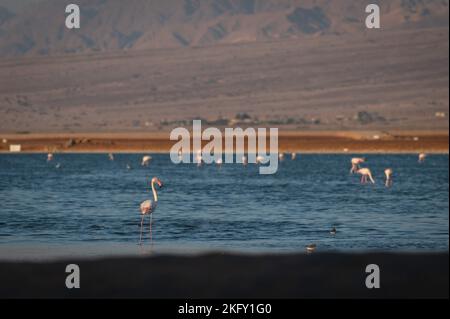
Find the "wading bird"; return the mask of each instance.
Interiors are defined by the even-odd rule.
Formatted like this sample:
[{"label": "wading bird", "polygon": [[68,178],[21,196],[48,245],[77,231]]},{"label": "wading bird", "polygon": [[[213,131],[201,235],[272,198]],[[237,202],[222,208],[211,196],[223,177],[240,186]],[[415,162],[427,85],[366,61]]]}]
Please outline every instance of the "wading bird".
[{"label": "wading bird", "polygon": [[152,160],[152,157],[150,156],[143,156],[141,164],[143,166],[147,166],[149,165],[151,160]]},{"label": "wading bird", "polygon": [[279,153],[279,161],[283,161],[284,159],[284,153]]},{"label": "wading bird", "polygon": [[418,162],[421,163],[425,162],[426,156],[427,158],[427,154],[423,153],[420,153],[419,156]]},{"label": "wading bird", "polygon": [[197,165],[199,168],[202,164],[203,160],[202,156],[202,152],[200,149],[198,152],[197,150],[196,161]]},{"label": "wading bird", "polygon": [[114,155],[111,153],[109,153],[108,156],[110,161],[114,161]]},{"label": "wading bird", "polygon": [[350,173],[353,174],[357,172],[360,168],[360,164],[361,164],[365,162],[365,158],[352,158],[351,161],[351,168]]},{"label": "wading bird", "polygon": [[392,177],[393,173],[393,170],[390,168],[386,169],[385,172],[386,179],[385,186],[387,187],[391,187],[393,183]]},{"label": "wading bird", "polygon": [[256,164],[260,164],[264,161],[264,157],[260,155],[256,157]]},{"label": "wading bird", "polygon": [[242,159],[242,163],[245,167],[248,163],[248,161],[246,156],[243,156]]},{"label": "wading bird", "polygon": [[368,181],[369,179],[372,184],[375,184],[375,180],[374,180],[371,172],[370,169],[366,168],[361,168],[357,170],[357,173],[361,175],[361,183],[364,184],[368,183]]},{"label": "wading bird", "polygon": [[295,160],[297,155],[296,153],[292,153],[291,156],[291,160]]},{"label": "wading bird", "polygon": [[150,225],[149,233],[151,242],[152,242],[152,219],[153,213],[156,209],[158,201],[158,196],[155,188],[155,184],[156,184],[161,188],[163,187],[163,183],[156,177],[153,177],[151,181],[151,187],[153,195],[153,200],[150,199],[143,202],[140,205],[141,217],[140,238],[139,244],[142,244],[142,240],[143,226],[145,216],[149,215],[150,217],[150,221],[149,225]]},{"label": "wading bird", "polygon": [[311,253],[315,251],[317,247],[317,245],[315,244],[310,244],[306,246],[306,251],[309,253]]},{"label": "wading bird", "polygon": [[47,154],[47,162],[49,162],[53,160],[53,158],[54,158],[52,153],[48,153],[50,154]]}]

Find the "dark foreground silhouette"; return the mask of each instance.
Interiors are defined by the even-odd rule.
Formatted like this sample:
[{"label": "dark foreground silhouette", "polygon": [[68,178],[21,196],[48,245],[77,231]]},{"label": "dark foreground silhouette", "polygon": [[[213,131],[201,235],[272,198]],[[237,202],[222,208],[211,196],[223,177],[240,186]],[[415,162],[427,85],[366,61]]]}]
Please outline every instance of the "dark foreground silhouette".
[{"label": "dark foreground silhouette", "polygon": [[[135,297],[146,298],[434,298],[449,298],[449,258],[448,253],[435,254],[395,254],[379,253],[353,254],[331,253],[305,255],[301,254],[287,255],[251,255],[211,254],[192,256],[161,256],[134,258],[115,258],[96,260],[71,260],[40,263],[22,262],[0,262],[0,298],[11,298],[36,297],[43,298],[131,298]],[[65,284],[66,278],[69,274],[65,272],[67,264],[78,264],[80,268],[80,289],[67,289]],[[366,288],[366,267],[370,264],[377,264],[380,269],[380,289],[370,289]]]}]

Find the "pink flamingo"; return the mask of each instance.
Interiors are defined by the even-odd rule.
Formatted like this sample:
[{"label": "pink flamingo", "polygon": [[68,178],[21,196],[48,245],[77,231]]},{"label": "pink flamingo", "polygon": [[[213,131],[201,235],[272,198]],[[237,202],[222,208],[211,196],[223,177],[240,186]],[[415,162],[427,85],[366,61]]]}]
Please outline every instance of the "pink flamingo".
[{"label": "pink flamingo", "polygon": [[142,239],[143,227],[144,219],[146,215],[150,215],[150,239],[152,243],[152,218],[153,214],[152,214],[156,209],[158,201],[158,196],[155,187],[155,183],[161,188],[163,187],[163,183],[156,177],[153,177],[151,181],[151,185],[153,196],[153,201],[150,199],[145,201],[140,204],[140,208],[141,214],[142,215],[141,222],[140,239],[139,244],[142,244]]},{"label": "pink flamingo", "polygon": [[386,179],[385,186],[387,187],[391,187],[393,183],[392,177],[393,173],[393,170],[390,168],[386,169],[385,172]]},{"label": "pink flamingo", "polygon": [[357,170],[357,173],[361,175],[361,183],[364,184],[368,182],[368,179],[370,179],[371,183],[374,184],[375,184],[375,182],[374,180],[371,172],[370,169],[366,168],[361,168]]},{"label": "pink flamingo", "polygon": [[351,160],[351,164],[352,166],[350,172],[352,174],[356,173],[360,168],[360,164],[364,163],[365,162],[365,158],[352,158]]},{"label": "pink flamingo", "polygon": [[419,156],[418,162],[421,163],[425,162],[426,156],[427,158],[427,154],[423,153],[420,153]]}]

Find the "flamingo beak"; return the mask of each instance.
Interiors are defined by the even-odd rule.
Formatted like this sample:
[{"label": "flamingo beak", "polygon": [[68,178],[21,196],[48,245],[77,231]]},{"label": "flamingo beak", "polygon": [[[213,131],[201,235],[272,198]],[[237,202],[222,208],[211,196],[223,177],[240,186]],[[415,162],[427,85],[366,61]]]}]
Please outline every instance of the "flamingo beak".
[{"label": "flamingo beak", "polygon": [[163,183],[161,181],[157,181],[157,183],[159,187],[159,188],[163,188]]}]

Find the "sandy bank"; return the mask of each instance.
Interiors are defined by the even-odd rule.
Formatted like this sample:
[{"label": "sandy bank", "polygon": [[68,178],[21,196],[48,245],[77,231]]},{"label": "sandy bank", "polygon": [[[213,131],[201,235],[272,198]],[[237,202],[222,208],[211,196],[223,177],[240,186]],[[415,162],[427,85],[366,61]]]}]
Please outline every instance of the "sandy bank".
[{"label": "sandy bank", "polygon": [[[449,147],[448,131],[416,131],[386,132],[370,131],[362,132],[328,131],[303,132],[295,131],[286,131],[279,134],[279,149],[283,152],[328,153],[413,153],[421,152],[436,153],[448,153]],[[102,133],[70,134],[0,134],[0,152],[9,152],[10,145],[17,144],[21,145],[22,152],[151,152],[169,152],[174,143],[169,138],[169,133]]]}]

